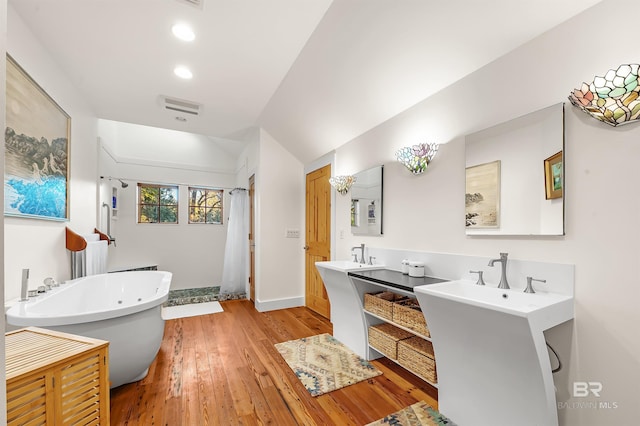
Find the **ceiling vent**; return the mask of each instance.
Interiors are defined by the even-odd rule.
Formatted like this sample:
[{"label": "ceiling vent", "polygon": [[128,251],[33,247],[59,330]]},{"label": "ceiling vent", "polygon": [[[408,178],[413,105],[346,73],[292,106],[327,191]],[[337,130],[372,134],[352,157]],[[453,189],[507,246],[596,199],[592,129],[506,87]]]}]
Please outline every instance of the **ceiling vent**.
[{"label": "ceiling vent", "polygon": [[202,10],[203,8],[203,6],[204,0],[177,0],[178,2],[192,6]]},{"label": "ceiling vent", "polygon": [[200,116],[202,109],[202,105],[194,102],[165,96],[161,96],[161,104],[166,110],[188,114],[196,116]]}]

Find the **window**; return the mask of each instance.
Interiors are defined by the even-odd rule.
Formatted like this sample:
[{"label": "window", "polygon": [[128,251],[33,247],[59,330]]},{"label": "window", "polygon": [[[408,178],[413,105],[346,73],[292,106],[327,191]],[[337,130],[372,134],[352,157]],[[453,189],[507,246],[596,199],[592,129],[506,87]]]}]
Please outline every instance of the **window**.
[{"label": "window", "polygon": [[138,223],[178,223],[178,186],[155,185],[138,183]]},{"label": "window", "polygon": [[223,190],[197,187],[189,187],[189,223],[218,224],[222,224],[223,212]]}]

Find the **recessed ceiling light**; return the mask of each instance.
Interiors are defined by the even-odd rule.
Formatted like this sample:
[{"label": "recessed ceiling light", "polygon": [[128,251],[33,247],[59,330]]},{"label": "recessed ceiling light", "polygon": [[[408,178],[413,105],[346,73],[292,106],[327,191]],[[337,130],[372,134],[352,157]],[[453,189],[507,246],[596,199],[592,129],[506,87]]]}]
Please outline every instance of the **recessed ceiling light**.
[{"label": "recessed ceiling light", "polygon": [[175,75],[176,75],[181,78],[186,79],[191,79],[193,76],[192,72],[186,67],[184,66],[177,66],[174,70]]},{"label": "recessed ceiling light", "polygon": [[195,34],[191,28],[185,24],[179,23],[172,26],[172,32],[174,36],[181,40],[189,42],[195,40]]}]

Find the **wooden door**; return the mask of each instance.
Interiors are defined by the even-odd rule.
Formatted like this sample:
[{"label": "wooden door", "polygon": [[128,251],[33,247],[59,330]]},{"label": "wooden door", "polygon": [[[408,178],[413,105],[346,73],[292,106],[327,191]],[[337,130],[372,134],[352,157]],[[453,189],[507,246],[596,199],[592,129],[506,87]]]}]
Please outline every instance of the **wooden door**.
[{"label": "wooden door", "polygon": [[331,164],[306,175],[306,222],[305,227],[306,243],[305,248],[306,306],[325,317],[330,319],[330,306],[328,296],[322,280],[315,266],[315,261],[325,261],[330,260],[331,246],[330,242],[331,228],[331,187],[328,181],[331,175]]},{"label": "wooden door", "polygon": [[249,211],[250,221],[249,228],[250,226],[249,235],[250,259],[250,268],[249,285],[250,283],[249,297],[251,301],[255,301],[255,231],[255,216],[254,212],[255,202],[255,175],[252,175],[249,179]]}]

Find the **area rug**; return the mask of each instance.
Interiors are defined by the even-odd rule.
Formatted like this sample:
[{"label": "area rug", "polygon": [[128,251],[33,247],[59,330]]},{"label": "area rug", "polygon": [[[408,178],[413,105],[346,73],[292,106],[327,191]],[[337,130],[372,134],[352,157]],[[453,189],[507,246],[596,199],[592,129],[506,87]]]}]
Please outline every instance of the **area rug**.
[{"label": "area rug", "polygon": [[212,302],[194,303],[190,304],[170,306],[168,307],[163,306],[161,314],[163,320],[167,320],[204,315],[223,312],[224,310],[218,301],[214,301]]},{"label": "area rug", "polygon": [[178,305],[182,305],[217,301],[247,299],[245,292],[231,293],[221,293],[221,286],[214,286],[209,287],[169,290],[168,300],[162,306],[169,307]]},{"label": "area rug", "polygon": [[219,300],[220,286],[215,286],[213,287],[194,288],[171,290],[169,292],[168,298],[164,305],[166,307],[189,304],[210,302]]},{"label": "area rug", "polygon": [[402,426],[455,426],[455,424],[425,402],[421,401],[369,424],[366,426],[381,426],[385,425]]},{"label": "area rug", "polygon": [[372,364],[360,357],[332,336],[327,333],[276,344],[276,348],[299,379],[312,396],[318,396],[382,374],[382,372],[375,368]]}]

